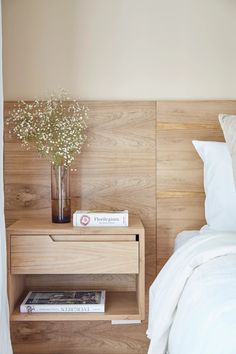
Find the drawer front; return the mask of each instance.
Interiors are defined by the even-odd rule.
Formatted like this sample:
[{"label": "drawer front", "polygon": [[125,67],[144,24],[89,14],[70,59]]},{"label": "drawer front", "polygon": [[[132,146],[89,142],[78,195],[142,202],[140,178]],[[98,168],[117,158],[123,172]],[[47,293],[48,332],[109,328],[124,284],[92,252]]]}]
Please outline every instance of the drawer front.
[{"label": "drawer front", "polygon": [[11,274],[74,274],[78,273],[83,274],[96,274],[100,273],[109,274],[121,274],[138,273],[138,259],[139,249],[137,241],[98,241],[91,242],[81,241],[79,242],[63,241],[58,242],[49,235],[33,235],[21,236],[11,236]]}]

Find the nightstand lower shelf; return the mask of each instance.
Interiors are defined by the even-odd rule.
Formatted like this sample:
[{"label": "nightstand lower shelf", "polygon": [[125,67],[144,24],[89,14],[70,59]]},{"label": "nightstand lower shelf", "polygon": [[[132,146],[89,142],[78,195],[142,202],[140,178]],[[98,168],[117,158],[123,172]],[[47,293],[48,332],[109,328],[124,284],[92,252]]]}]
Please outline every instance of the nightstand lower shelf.
[{"label": "nightstand lower shelf", "polygon": [[87,320],[85,321],[94,320],[108,320],[106,321],[115,320],[140,320],[141,318],[138,307],[137,300],[137,296],[136,292],[112,292],[106,291],[106,305],[104,313],[34,313],[30,314],[26,313],[21,313],[19,310],[19,305],[15,308],[11,316],[11,321],[68,321]]}]

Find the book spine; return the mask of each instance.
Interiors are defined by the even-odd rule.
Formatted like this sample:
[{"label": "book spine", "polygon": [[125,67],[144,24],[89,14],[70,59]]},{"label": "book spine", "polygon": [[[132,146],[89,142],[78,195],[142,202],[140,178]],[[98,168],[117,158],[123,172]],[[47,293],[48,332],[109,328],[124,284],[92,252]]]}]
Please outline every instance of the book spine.
[{"label": "book spine", "polygon": [[94,227],[99,226],[104,227],[108,226],[109,227],[113,226],[118,227],[128,226],[128,215],[127,213],[113,214],[101,214],[97,213],[97,214],[93,213],[87,214],[74,213],[73,216],[73,226],[90,226]]},{"label": "book spine", "polygon": [[23,313],[50,313],[54,312],[61,313],[70,313],[89,312],[105,312],[105,306],[103,305],[52,305],[54,306],[46,305],[21,305],[20,308],[20,312]]}]

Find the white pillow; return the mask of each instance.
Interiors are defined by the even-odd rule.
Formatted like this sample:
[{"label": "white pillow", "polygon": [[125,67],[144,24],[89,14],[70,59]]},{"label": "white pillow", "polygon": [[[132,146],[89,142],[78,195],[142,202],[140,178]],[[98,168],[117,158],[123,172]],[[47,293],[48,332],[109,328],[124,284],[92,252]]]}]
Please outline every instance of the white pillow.
[{"label": "white pillow", "polygon": [[228,148],[231,155],[234,179],[235,186],[236,184],[236,115],[232,115],[220,114],[219,116],[219,120]]},{"label": "white pillow", "polygon": [[204,187],[206,196],[205,201],[205,216],[207,224],[201,229],[205,231],[236,231],[236,192],[234,184],[232,164],[232,160],[226,143],[221,142],[203,141],[193,141],[193,144],[204,163]]}]

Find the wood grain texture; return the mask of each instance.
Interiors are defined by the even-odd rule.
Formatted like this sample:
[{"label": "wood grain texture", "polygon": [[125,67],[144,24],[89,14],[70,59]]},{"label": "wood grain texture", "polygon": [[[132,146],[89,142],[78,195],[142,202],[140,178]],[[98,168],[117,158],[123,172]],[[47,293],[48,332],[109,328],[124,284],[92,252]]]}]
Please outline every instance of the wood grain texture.
[{"label": "wood grain texture", "polygon": [[59,322],[36,322],[14,323],[12,327],[12,334],[14,338],[14,354],[68,354],[92,354],[96,353],[103,354],[125,354],[129,353],[142,354],[147,354],[147,341],[143,338],[146,328],[146,324],[128,325],[112,325],[108,322],[98,321],[94,321],[82,322],[76,321],[64,323],[59,326]]},{"label": "wood grain texture", "polygon": [[138,273],[139,266],[138,263],[138,243],[134,241],[127,242],[123,241],[117,241],[89,242],[85,241],[77,242],[55,242],[47,235],[40,235],[24,236],[11,236],[11,274],[80,274],[121,274]]},{"label": "wood grain texture", "polygon": [[[146,277],[148,286],[156,274],[156,261],[158,271],[171,254],[176,234],[184,229],[197,229],[204,224],[204,195],[202,181],[202,163],[191,143],[192,139],[224,141],[217,117],[219,113],[236,114],[236,101],[159,101],[155,102],[86,102],[90,109],[89,144],[72,166],[71,177],[72,192],[75,205],[84,208],[125,208],[142,216],[146,233]],[[114,326],[97,322],[61,324],[57,323],[36,323],[25,323],[21,326],[13,324],[14,353],[25,354],[55,354],[74,353],[91,354],[95,353],[114,354],[146,354],[148,343],[145,336],[146,324],[134,326]],[[8,225],[20,217],[50,216],[50,169],[46,161],[33,152],[25,151],[6,132],[5,141],[5,168],[6,216]],[[134,290],[135,278],[127,275],[119,276],[111,275],[103,278],[94,278],[91,283],[109,285],[112,291],[119,283],[121,291],[127,289],[126,277],[130,277],[128,290]],[[35,278],[27,276],[25,280],[28,286],[37,286]],[[5,105],[5,117],[14,103],[8,101]],[[52,276],[44,277],[45,286],[52,281]],[[73,286],[73,279],[67,278]]]},{"label": "wood grain texture", "polygon": [[67,274],[65,275],[62,274],[58,275],[52,274],[47,275],[25,275],[25,288],[37,290],[39,285],[41,289],[46,289],[50,287],[55,287],[51,285],[56,283],[56,288],[62,290],[66,288],[75,289],[79,284],[83,284],[84,289],[106,289],[109,291],[136,291],[136,281],[135,283],[136,275],[134,274],[111,274],[103,275],[95,274],[88,277],[86,274],[72,275]]},{"label": "wood grain texture", "polygon": [[[71,167],[71,182],[73,202],[82,209],[95,208],[114,209],[112,208],[126,209],[141,216],[145,226],[146,244],[146,278],[147,288],[156,275],[156,159],[155,155],[156,133],[155,129],[156,121],[156,107],[155,102],[94,102],[86,102],[89,108],[89,144]],[[32,324],[12,324],[12,335],[14,346],[14,354],[38,353],[43,354],[79,354],[101,353],[108,354],[143,354],[147,352],[146,323],[139,325],[113,326],[109,323],[90,322],[86,323],[71,322],[69,326],[63,322],[51,323],[36,322]],[[35,152],[24,151],[16,141],[5,131],[5,208],[7,225],[22,217],[50,217],[50,167],[46,161],[38,156]],[[105,276],[101,283],[110,281],[110,288],[119,285],[122,289],[124,285],[123,278],[109,277]],[[14,102],[5,102],[5,117],[13,106]],[[134,280],[130,279],[130,288],[134,287]],[[32,279],[28,278],[29,284]]]},{"label": "wood grain texture", "polygon": [[[217,117],[219,113],[236,114],[236,101],[174,101],[136,102],[86,102],[90,109],[89,144],[72,166],[71,177],[72,194],[75,207],[88,208],[126,208],[142,217],[145,227],[146,236],[145,253],[147,287],[171,254],[176,234],[185,229],[199,229],[204,223],[204,195],[202,181],[202,163],[191,143],[192,139],[224,141]],[[109,323],[91,322],[52,323],[35,322],[12,325],[12,334],[15,354],[92,354],[96,353],[113,354],[146,354],[148,342],[145,335],[146,322],[140,325],[113,326]],[[33,152],[25,151],[5,132],[5,200],[7,225],[22,217],[44,217],[50,215],[50,169],[46,161]],[[119,283],[120,291],[127,290],[127,277],[129,277],[129,290],[134,291],[135,283],[134,276],[126,275],[110,275],[94,278],[90,284],[103,284],[113,290]],[[37,286],[37,279],[27,276],[24,280],[29,287]],[[14,103],[5,102],[5,117]],[[53,280],[51,275],[43,278],[46,287]],[[68,278],[69,283],[73,286],[73,278]],[[66,280],[61,278],[62,287]],[[19,281],[19,289],[23,285]]]},{"label": "wood grain texture", "polygon": [[[62,322],[73,321],[71,322],[94,320],[98,321],[117,320],[143,320],[145,317],[145,300],[144,296],[145,292],[144,270],[144,229],[140,220],[137,216],[130,216],[130,226],[126,228],[110,227],[109,232],[114,238],[110,240],[96,242],[96,231],[97,229],[99,238],[101,233],[107,234],[108,228],[75,228],[71,225],[57,225],[49,223],[47,219],[36,219],[34,222],[32,218],[28,224],[25,220],[20,220],[8,228],[8,241],[9,278],[9,295],[10,303],[14,303],[17,299],[16,305],[10,317],[12,321],[22,322],[23,321],[57,321]],[[117,273],[122,273],[125,266],[127,269],[124,273],[131,273],[134,271],[129,267],[130,260],[129,258],[133,258],[135,262],[140,260],[136,270],[138,281],[137,291],[130,292],[107,291],[106,296],[106,309],[105,313],[50,314],[21,314],[19,311],[19,305],[27,292],[27,286],[22,294],[15,290],[14,284],[19,285],[15,273],[20,274],[19,280],[23,274],[36,274],[36,280],[42,280],[42,277],[37,277],[38,272],[43,273],[46,265],[46,273],[59,274],[53,278],[53,290],[57,286],[57,281],[61,273],[64,275],[67,270],[67,266],[64,262],[64,257],[60,250],[62,248],[65,255],[69,255],[72,262],[69,270],[71,274],[75,272],[85,274],[84,265],[90,269],[90,260],[94,264],[93,254],[100,258],[95,261],[96,267],[91,268],[89,271],[95,274],[107,257],[111,257],[105,268],[100,269],[100,272],[110,273],[113,268],[113,262],[116,266],[117,251],[117,247],[122,246],[118,256],[124,256],[132,245],[132,249],[135,243],[135,253],[129,254],[127,259],[122,259],[122,270],[120,267],[116,269]],[[55,236],[63,237],[63,241],[53,241],[50,236],[52,230],[55,230]],[[122,241],[120,237],[132,235],[134,233],[136,236],[135,240]],[[66,232],[75,239],[77,234],[79,240],[67,242],[65,239]],[[88,242],[80,240],[81,232],[85,237],[85,231],[91,233],[87,234]],[[75,288],[78,288],[78,283],[81,289],[84,289],[84,284],[80,282],[81,278],[77,277],[74,281],[79,280]],[[65,276],[64,281],[65,289],[69,289]],[[84,261],[81,269],[78,265],[81,259]],[[109,247],[105,255],[102,250],[106,249],[109,243]],[[60,258],[60,264],[57,264],[57,259],[53,257]],[[84,248],[85,244],[89,249],[90,253],[87,253],[87,248]],[[38,286],[38,290],[42,289],[39,281]],[[28,256],[31,252],[33,257],[29,259]],[[35,269],[34,262],[38,263]],[[19,253],[20,257],[14,258]],[[20,268],[19,272],[14,270]],[[137,229],[133,228],[137,224]],[[42,231],[42,236],[38,231]],[[57,229],[60,233],[57,235]],[[54,263],[57,265],[54,269]],[[48,228],[44,227],[49,224]],[[75,252],[76,258],[73,257]],[[16,298],[16,293],[19,299]]]},{"label": "wood grain texture", "polygon": [[236,101],[157,101],[156,150],[157,182],[156,186],[157,204],[157,269],[160,270],[172,252],[175,238],[177,233],[184,230],[194,229],[198,229],[205,224],[204,209],[203,167],[202,162],[192,144],[192,140],[224,141],[223,135],[218,120],[218,113],[236,114]]},{"label": "wood grain texture", "polygon": [[139,235],[139,272],[136,277],[137,277],[136,291],[137,295],[137,300],[139,308],[139,311],[143,319],[145,318],[145,287],[142,285],[145,284],[145,239],[144,230],[142,230]]},{"label": "wood grain texture", "polygon": [[73,227],[72,222],[68,223],[52,223],[51,218],[31,218],[33,217],[18,220],[18,221],[8,227],[8,230],[16,236],[29,235],[48,234],[52,235],[56,234],[58,238],[65,235],[65,234],[70,236],[75,235],[78,239],[82,236],[88,236],[88,239],[94,240],[100,235],[105,237],[105,235],[114,235],[118,241],[118,233],[121,237],[123,235],[127,236],[127,234],[133,236],[138,230],[139,232],[143,231],[143,225],[140,219],[137,215],[129,214],[129,227],[77,227]]},{"label": "wood grain texture", "polygon": [[[129,227],[74,227],[72,223],[60,224],[51,223],[48,218],[22,219],[7,228],[8,252],[8,277],[9,283],[8,294],[11,311],[10,316],[11,321],[75,321],[100,320],[104,321],[111,320],[145,320],[145,231],[140,218],[136,215],[129,215]],[[63,283],[63,290],[88,289],[87,284],[81,283],[86,273],[88,280],[92,274],[92,281],[95,275],[110,274],[118,275],[127,274],[136,274],[137,283],[134,291],[119,292],[119,282],[113,292],[105,287],[106,293],[106,308],[105,313],[85,313],[70,314],[66,313],[48,314],[21,314],[19,310],[20,304],[29,290],[34,290],[27,287],[26,279],[30,274],[37,284],[37,291],[45,290],[45,284],[49,285],[47,291],[60,290]],[[75,273],[73,281],[73,288],[71,288],[65,274],[69,275],[71,280]],[[51,285],[48,284],[48,276],[51,276]],[[24,288],[19,288],[19,279]],[[40,279],[44,283],[41,288]],[[46,283],[43,277],[44,273],[46,277]],[[26,275],[22,281],[22,275]],[[97,287],[101,290],[101,284]],[[63,280],[59,279],[62,274]]]}]

